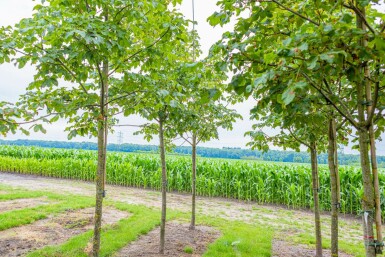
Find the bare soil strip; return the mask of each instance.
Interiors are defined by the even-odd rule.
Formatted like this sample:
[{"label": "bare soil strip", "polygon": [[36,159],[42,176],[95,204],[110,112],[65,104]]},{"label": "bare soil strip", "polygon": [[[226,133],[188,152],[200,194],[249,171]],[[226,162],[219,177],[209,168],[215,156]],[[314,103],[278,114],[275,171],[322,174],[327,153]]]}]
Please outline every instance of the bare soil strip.
[{"label": "bare soil strip", "polygon": [[[211,227],[203,226],[197,226],[195,230],[189,230],[189,225],[176,222],[168,222],[166,225],[166,240],[165,245],[166,247],[164,255],[158,253],[159,251],[159,241],[160,231],[159,227],[142,236],[137,240],[131,243],[122,249],[114,256],[119,257],[165,257],[163,256],[172,257],[200,257],[206,250],[208,245],[215,241],[220,236],[220,232]],[[193,253],[186,253],[187,249],[191,249]]]},{"label": "bare soil strip", "polygon": [[[289,243],[285,241],[275,239],[274,241],[273,239],[272,250],[272,257],[294,257],[292,256],[299,257],[312,257],[316,256],[316,252],[315,249],[309,249],[307,246],[303,245],[294,245]],[[323,249],[323,257],[331,257],[331,251],[329,250]],[[339,252],[339,257],[352,257],[352,255],[349,255],[343,252]]]},{"label": "bare soil strip", "polygon": [[34,207],[41,205],[45,205],[53,203],[46,197],[40,197],[38,198],[19,199],[7,201],[0,201],[0,213],[15,210]]},{"label": "bare soil strip", "polygon": [[[43,247],[47,245],[59,244],[63,243],[73,236],[83,233],[93,228],[93,222],[94,208],[87,208],[73,211],[68,211],[57,216],[38,221],[32,224],[20,227],[10,229],[0,232],[0,256],[7,256],[11,257],[16,256],[21,256],[29,252]],[[103,225],[113,224],[124,218],[128,217],[129,213],[106,207],[103,213]]]}]

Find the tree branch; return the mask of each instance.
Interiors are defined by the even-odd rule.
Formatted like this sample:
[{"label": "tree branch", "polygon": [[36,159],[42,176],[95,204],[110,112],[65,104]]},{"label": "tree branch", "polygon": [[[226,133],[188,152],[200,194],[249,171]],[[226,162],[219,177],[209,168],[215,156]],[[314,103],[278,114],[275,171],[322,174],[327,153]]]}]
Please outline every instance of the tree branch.
[{"label": "tree branch", "polygon": [[290,127],[289,126],[288,130],[290,134],[295,140],[304,145],[310,148],[311,148],[311,146],[297,137],[292,131]]},{"label": "tree branch", "polygon": [[[374,83],[375,84],[374,91],[374,97],[372,101],[372,103],[368,103],[368,104],[372,104],[372,107],[369,113],[368,114],[367,120],[366,122],[366,126],[368,126],[373,123],[373,118],[375,111],[375,110],[377,106],[379,91],[379,81]],[[378,69],[379,71],[379,68]]]},{"label": "tree branch", "polygon": [[9,124],[16,125],[23,125],[33,123],[46,118],[50,116],[55,115],[64,114],[64,112],[59,112],[61,113],[51,113],[40,117],[29,121],[19,122],[12,122],[2,118],[0,120],[5,122]]},{"label": "tree branch", "polygon": [[120,125],[117,124],[112,126],[117,127],[144,127],[148,124],[138,125],[124,124]]},{"label": "tree branch", "polygon": [[75,80],[76,81],[78,82],[82,89],[86,94],[89,94],[83,83],[81,81],[77,81],[77,79],[75,75],[59,58],[56,58],[56,59],[63,68],[69,72],[69,73]]},{"label": "tree branch", "polygon": [[189,137],[185,138],[187,137],[183,136],[183,134],[180,135],[183,140],[184,138],[184,141],[188,143],[192,146],[192,144],[189,140]]},{"label": "tree branch", "polygon": [[376,35],[376,31],[372,28],[363,14],[358,8],[354,5],[343,4],[344,7],[352,10],[359,16],[362,21],[371,32],[375,35]]},{"label": "tree branch", "polygon": [[[151,44],[143,48],[131,55],[123,61],[126,62],[137,55],[145,51],[146,51],[155,45],[164,38],[166,34],[170,31],[170,27],[168,27],[168,29],[156,40]],[[118,66],[109,73],[108,76],[112,75],[120,66],[122,64],[118,64]]]},{"label": "tree branch", "polygon": [[282,4],[276,0],[257,0],[257,2],[273,2],[281,7],[286,10],[304,19],[317,26],[319,26],[321,25],[317,22],[309,18],[294,10]]},{"label": "tree branch", "polygon": [[140,92],[144,92],[146,91],[136,90],[138,91],[134,91],[118,97],[112,99],[106,103],[104,104],[107,105],[111,103],[126,97],[133,94]]},{"label": "tree branch", "polygon": [[[303,72],[301,72],[304,77],[309,81],[311,86],[317,90],[328,102],[332,104],[335,109],[344,117],[349,120],[349,121],[353,126],[357,128],[358,126],[349,112],[348,113],[344,113],[336,104],[333,100],[332,100],[324,93],[322,89],[318,88],[315,84],[307,74]],[[340,101],[339,103],[342,105]]]}]

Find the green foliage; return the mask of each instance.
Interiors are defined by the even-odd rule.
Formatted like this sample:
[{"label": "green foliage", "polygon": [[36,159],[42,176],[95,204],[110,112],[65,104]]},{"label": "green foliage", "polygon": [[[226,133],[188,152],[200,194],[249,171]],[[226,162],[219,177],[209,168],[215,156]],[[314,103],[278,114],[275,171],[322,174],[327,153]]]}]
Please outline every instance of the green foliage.
[{"label": "green foliage", "polygon": [[[290,162],[301,163],[310,163],[309,153],[303,152],[270,150],[267,152],[263,152],[255,150],[245,149],[238,147],[229,147],[217,148],[201,147],[197,146],[197,154],[203,157],[233,159],[244,159],[260,161]],[[37,140],[19,140],[14,141],[0,140],[0,145],[4,145],[0,148],[0,152],[4,152],[5,155],[10,155],[15,157],[21,155],[20,157],[28,157],[25,154],[29,151],[18,151],[15,146],[34,146],[52,148],[49,152],[57,152],[56,148],[71,149],[97,150],[97,144],[90,142],[49,141]],[[107,149],[109,151],[148,153],[155,153],[159,150],[159,146],[153,145],[123,144],[108,144]],[[359,156],[357,155],[339,153],[338,158],[341,165],[357,165],[359,162]],[[187,155],[191,155],[191,147],[187,146],[177,146],[168,154]],[[319,154],[318,159],[318,164],[327,164],[327,154]],[[380,167],[385,167],[385,156],[377,156]],[[68,153],[68,157],[72,156],[73,151],[68,151],[60,150],[61,154]],[[5,147],[5,145],[12,145],[12,147]],[[34,152],[38,151],[36,148]]]},{"label": "green foliage", "polygon": [[[227,70],[234,74],[229,86],[233,91],[246,96],[253,95],[257,102],[258,108],[253,108],[251,112],[256,118],[274,113],[286,113],[288,104],[302,114],[307,114],[307,106],[309,102],[323,105],[330,104],[353,126],[359,127],[357,111],[357,99],[365,94],[358,94],[355,86],[370,83],[374,109],[374,116],[366,115],[370,118],[375,117],[374,121],[378,127],[376,133],[377,138],[384,130],[381,113],[384,100],[378,86],[383,84],[384,75],[379,72],[383,67],[385,53],[382,47],[384,40],[383,26],[377,20],[384,20],[384,14],[374,9],[373,3],[378,1],[361,1],[345,3],[344,1],[326,1],[318,3],[288,0],[282,1],[265,1],[261,2],[251,1],[242,2],[231,0],[229,1],[219,1],[220,10],[208,19],[213,26],[226,24],[233,18],[237,18],[234,31],[224,33],[221,40],[211,48],[211,55],[220,56],[216,65],[218,71]],[[356,21],[362,7],[365,7],[366,16],[365,22],[367,29],[357,28]],[[370,73],[370,78],[366,78],[361,72],[364,65]],[[368,40],[368,45],[362,46],[363,40]],[[264,108],[268,109],[264,112],[259,112]],[[300,101],[294,100],[297,95]]]},{"label": "green foliage", "polygon": [[[26,110],[22,108],[20,109],[18,106],[8,102],[0,101],[0,135],[6,136],[5,135],[10,132],[14,134],[15,134],[18,128],[21,132],[27,135],[29,135],[29,131],[19,126],[19,122],[20,118],[29,119],[31,119],[32,114]],[[41,130],[39,126],[36,130]],[[1,51],[0,54],[1,56]]]},{"label": "green foliage", "polygon": [[[77,136],[96,136],[98,123],[108,115],[110,124],[114,123],[113,115],[121,111],[122,99],[136,93],[140,90],[134,80],[142,77],[132,71],[143,64],[148,56],[153,57],[152,67],[158,66],[161,60],[155,58],[161,51],[152,49],[156,44],[163,44],[163,57],[172,51],[173,44],[168,40],[178,37],[178,41],[188,42],[184,32],[187,24],[182,15],[176,11],[173,5],[181,1],[142,1],[138,4],[121,0],[115,1],[103,0],[80,4],[72,0],[63,2],[55,0],[35,5],[33,17],[23,19],[13,27],[0,28],[0,35],[2,43],[0,49],[0,62],[12,62],[21,69],[28,62],[36,67],[36,73],[25,94],[21,97],[17,106],[19,110],[29,110],[31,115],[22,115],[26,122],[33,122],[33,116],[41,116],[42,112],[47,114],[44,122],[53,122],[60,118],[66,118],[68,123],[67,129],[69,138]],[[0,134],[15,130],[12,115],[5,116],[0,114]],[[33,125],[34,131],[44,132],[42,125]],[[0,110],[6,110],[0,103]],[[109,87],[108,95],[105,90]]]},{"label": "green foliage", "polygon": [[232,130],[232,124],[238,119],[242,119],[242,116],[237,113],[236,110],[228,108],[229,102],[235,102],[235,98],[233,95],[225,96],[224,94],[225,86],[224,82],[227,78],[226,73],[215,71],[214,67],[215,57],[210,57],[198,62],[182,66],[178,80],[183,86],[189,90],[187,94],[189,96],[183,101],[184,108],[173,117],[177,133],[186,141],[191,145],[197,145],[201,142],[205,142],[214,139],[218,139],[218,128]]},{"label": "green foliage", "polygon": [[[305,165],[266,163],[251,161],[226,161],[222,159],[200,159],[197,163],[197,194],[204,196],[232,198],[263,203],[280,204],[296,208],[308,208],[313,205],[310,167]],[[91,181],[95,180],[96,158],[96,152],[79,150],[55,150],[47,149],[22,147],[24,148],[14,148],[14,152],[0,152],[0,170],[10,172]],[[127,154],[114,152],[107,155],[107,182],[111,184],[144,188],[149,188],[159,190],[161,186],[161,174],[159,158],[155,155],[145,154]],[[361,200],[363,193],[360,170],[354,167],[340,166],[341,192],[341,213],[359,213],[361,209]],[[168,191],[191,192],[191,162],[189,157],[169,156],[167,165],[168,175]],[[329,172],[326,166],[320,166],[320,204],[322,210],[330,210],[330,179]],[[380,177],[380,184],[382,193],[385,187],[385,177],[381,172]]]}]

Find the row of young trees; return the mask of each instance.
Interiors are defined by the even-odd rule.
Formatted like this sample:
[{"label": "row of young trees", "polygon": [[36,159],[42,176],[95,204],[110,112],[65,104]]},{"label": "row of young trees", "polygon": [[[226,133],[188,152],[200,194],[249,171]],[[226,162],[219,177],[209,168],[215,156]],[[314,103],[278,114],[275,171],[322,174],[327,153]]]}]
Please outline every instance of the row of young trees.
[{"label": "row of young trees", "polygon": [[[338,226],[339,184],[337,154],[337,144],[347,144],[349,139],[353,137],[360,154],[364,192],[362,199],[362,219],[366,256],[374,256],[382,252],[383,242],[381,230],[380,201],[376,155],[376,141],[384,131],[384,93],[385,15],[374,8],[380,1],[359,0],[321,1],[264,0],[256,1],[245,0],[219,1],[221,9],[209,18],[212,25],[222,25],[237,17],[237,21],[234,31],[225,33],[221,41],[212,47],[212,53],[222,53],[224,59],[217,65],[218,70],[227,70],[234,73],[231,83],[232,89],[241,94],[254,97],[258,103],[252,110],[252,116],[260,122],[253,128],[257,130],[247,134],[252,137],[251,147],[267,150],[269,143],[289,148],[298,149],[300,144],[308,148],[312,157],[312,162],[317,248],[317,256],[322,256],[322,252],[319,211],[317,197],[319,187],[318,181],[316,157],[319,151],[328,150],[332,196],[332,256],[338,256]],[[280,134],[269,136],[257,129],[266,126],[280,128]],[[373,222],[376,227],[376,235],[373,230]]]},{"label": "row of young trees", "polygon": [[226,76],[224,72],[214,73],[213,58],[200,61],[195,60],[199,53],[198,37],[195,31],[189,31],[189,22],[174,7],[182,1],[154,1],[100,0],[79,2],[71,0],[51,0],[35,6],[33,17],[24,19],[12,27],[3,27],[0,31],[0,63],[12,62],[22,69],[28,62],[36,67],[36,73],[26,92],[15,105],[2,102],[0,116],[0,132],[5,135],[9,132],[15,132],[18,127],[25,133],[29,132],[18,125],[31,123],[34,130],[44,132],[42,122],[52,123],[61,118],[67,119],[69,138],[76,136],[95,136],[98,140],[98,162],[96,176],[96,198],[94,235],[93,240],[93,256],[99,256],[103,199],[106,195],[105,187],[106,173],[106,151],[108,132],[117,122],[116,115],[121,114],[128,116],[138,113],[149,121],[140,131],[148,140],[157,134],[159,138],[160,154],[162,165],[162,206],[160,244],[159,252],[164,254],[165,242],[166,202],[167,176],[165,151],[175,137],[180,136],[193,146],[192,163],[192,210],[191,229],[195,228],[195,197],[196,147],[199,143],[218,137],[217,127],[231,129],[232,123],[241,116],[227,107],[227,98],[222,93]]},{"label": "row of young trees", "polygon": [[[242,98],[223,93],[227,71],[234,74],[229,88],[243,97],[255,97],[257,104],[251,111],[253,118],[259,121],[252,132],[246,133],[252,138],[251,147],[265,150],[272,144],[299,150],[300,145],[308,148],[311,155],[317,246],[317,256],[322,256],[320,219],[318,203],[319,184],[317,170],[317,154],[328,150],[332,196],[332,255],[338,257],[338,228],[339,184],[337,154],[337,144],[347,144],[351,134],[355,133],[360,153],[364,194],[362,198],[363,224],[366,255],[371,257],[382,251],[381,216],[375,143],[384,130],[383,59],[385,55],[384,30],[384,15],[372,7],[377,1],[360,0],[326,1],[315,2],[286,0],[227,0],[218,2],[221,10],[209,18],[212,25],[225,24],[237,17],[234,31],[225,33],[221,41],[212,47],[209,57],[199,62],[195,61],[198,36],[188,29],[188,22],[174,8],[180,1],[152,1],[100,0],[79,2],[71,0],[52,0],[36,6],[33,17],[22,21],[13,27],[1,28],[0,63],[12,61],[21,68],[28,62],[36,66],[34,80],[15,107],[5,102],[0,105],[0,133],[14,132],[20,123],[50,122],[63,118],[68,120],[69,137],[91,135],[98,137],[98,160],[95,221],[93,249],[94,256],[99,256],[102,206],[104,196],[106,151],[108,131],[116,122],[116,114],[140,114],[149,121],[140,131],[148,139],[158,134],[162,167],[162,207],[160,253],[164,252],[167,177],[165,150],[175,137],[181,136],[192,145],[193,196],[191,228],[195,227],[195,174],[196,146],[201,142],[216,138],[218,127],[230,129],[238,114],[226,106]],[[267,126],[281,129],[278,134],[269,137],[260,130]],[[40,123],[33,123],[34,131],[45,131]],[[377,227],[374,237],[373,222]]]}]

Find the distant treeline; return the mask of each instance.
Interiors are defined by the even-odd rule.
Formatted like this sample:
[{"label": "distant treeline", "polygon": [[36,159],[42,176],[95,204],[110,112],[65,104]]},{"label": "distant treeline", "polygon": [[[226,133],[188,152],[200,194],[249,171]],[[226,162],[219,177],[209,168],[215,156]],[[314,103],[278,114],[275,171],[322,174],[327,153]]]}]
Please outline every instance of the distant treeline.
[{"label": "distant treeline", "polygon": [[[228,148],[228,147],[220,149],[219,148],[197,147],[197,154],[203,157],[234,159],[244,159],[283,162],[310,163],[310,155],[306,152],[301,152],[285,151],[271,150],[265,153],[258,151],[248,149],[234,148]],[[0,140],[0,145],[36,146],[51,148],[80,149],[91,150],[97,150],[97,144],[90,142],[75,142],[53,141],[31,140],[16,140],[12,141],[8,140]],[[123,144],[108,144],[108,151],[135,152],[158,152],[158,146],[154,145]],[[339,163],[343,165],[354,165],[359,163],[359,155],[345,154],[340,153],[339,156]],[[191,147],[187,146],[178,146],[173,150],[175,154],[187,155],[191,154]],[[327,154],[320,154],[318,160],[320,164],[327,164]],[[378,156],[378,162],[381,167],[385,167],[385,156]]]}]

